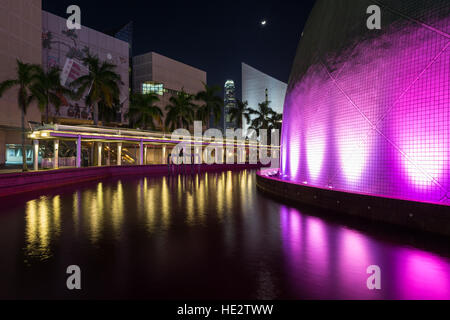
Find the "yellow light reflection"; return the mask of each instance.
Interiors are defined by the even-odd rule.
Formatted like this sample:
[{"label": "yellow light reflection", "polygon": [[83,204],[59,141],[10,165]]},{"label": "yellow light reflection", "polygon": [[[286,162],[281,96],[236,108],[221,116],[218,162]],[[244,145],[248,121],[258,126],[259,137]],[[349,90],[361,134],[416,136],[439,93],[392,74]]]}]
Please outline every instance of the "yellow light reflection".
[{"label": "yellow light reflection", "polygon": [[103,217],[104,210],[103,195],[103,183],[98,183],[97,187],[97,191],[95,195],[90,194],[90,197],[87,198],[88,204],[87,209],[85,212],[88,216],[89,225],[90,229],[90,239],[92,243],[97,243],[100,238],[101,238],[102,232],[104,215]]},{"label": "yellow light reflection", "polygon": [[58,195],[53,198],[53,225],[56,227],[54,231],[56,236],[59,236],[61,231],[60,229],[61,221],[61,199],[59,195]]},{"label": "yellow light reflection", "polygon": [[220,222],[222,222],[224,211],[224,201],[225,203],[224,194],[225,190],[224,181],[224,172],[221,176],[217,175],[217,214]]},{"label": "yellow light reflection", "polygon": [[112,222],[113,227],[115,236],[118,237],[120,236],[120,232],[122,225],[123,221],[124,203],[123,187],[121,181],[118,181],[117,186],[117,188],[113,195],[111,204]]},{"label": "yellow light reflection", "polygon": [[79,228],[81,209],[81,195],[80,191],[76,191],[73,195],[73,218],[74,228],[77,235],[79,232]]},{"label": "yellow light reflection", "polygon": [[[155,187],[150,187],[144,194],[146,195],[144,209],[146,213],[146,217],[147,221],[146,220],[147,228],[149,233],[153,233],[155,231],[156,227],[156,211],[155,209],[157,200],[158,201],[162,201],[161,199],[156,197]],[[147,184],[145,183],[143,188],[147,188]]]},{"label": "yellow light reflection", "polygon": [[201,180],[200,181],[199,176],[196,177],[197,183],[197,187],[195,191],[196,193],[195,199],[198,213],[199,219],[202,224],[205,222],[206,214],[205,210],[205,206],[208,200],[208,198],[206,195],[205,185],[203,179]]},{"label": "yellow light reflection", "polygon": [[186,201],[187,219],[187,224],[191,226],[195,225],[196,221],[194,214],[194,199],[191,193],[186,193]]},{"label": "yellow light reflection", "polygon": [[38,259],[42,261],[49,259],[52,255],[51,245],[53,240],[60,235],[61,229],[61,203],[60,196],[56,196],[51,201],[48,197],[44,197],[26,202],[25,227],[25,256],[29,259]]},{"label": "yellow light reflection", "polygon": [[167,229],[170,223],[170,197],[167,179],[167,177],[163,177],[162,185],[161,190],[162,210],[162,224],[163,228]]}]

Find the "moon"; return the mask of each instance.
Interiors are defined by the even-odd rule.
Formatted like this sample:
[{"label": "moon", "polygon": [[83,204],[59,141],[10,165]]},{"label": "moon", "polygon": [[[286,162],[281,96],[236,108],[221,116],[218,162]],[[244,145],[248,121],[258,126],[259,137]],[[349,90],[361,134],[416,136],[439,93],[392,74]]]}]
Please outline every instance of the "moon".
[{"label": "moon", "polygon": [[266,20],[262,20],[261,23],[262,26],[264,26],[268,23],[267,22]]}]

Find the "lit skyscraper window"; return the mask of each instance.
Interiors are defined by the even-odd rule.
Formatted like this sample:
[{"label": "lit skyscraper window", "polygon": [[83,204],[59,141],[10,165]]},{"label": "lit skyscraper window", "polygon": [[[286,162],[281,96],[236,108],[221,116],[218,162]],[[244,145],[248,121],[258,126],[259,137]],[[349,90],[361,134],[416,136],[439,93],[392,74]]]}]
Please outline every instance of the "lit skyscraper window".
[{"label": "lit skyscraper window", "polygon": [[225,84],[224,91],[225,92],[224,99],[224,116],[225,114],[224,120],[225,124],[224,127],[225,129],[232,128],[236,128],[237,126],[236,121],[231,121],[231,118],[230,109],[237,107],[236,106],[235,88],[235,84],[233,80],[227,80]]}]

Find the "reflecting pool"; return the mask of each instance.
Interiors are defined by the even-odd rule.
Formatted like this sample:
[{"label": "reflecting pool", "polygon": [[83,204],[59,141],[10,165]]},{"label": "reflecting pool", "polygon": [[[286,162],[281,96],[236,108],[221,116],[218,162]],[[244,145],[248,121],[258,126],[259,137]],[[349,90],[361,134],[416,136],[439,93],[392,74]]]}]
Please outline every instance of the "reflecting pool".
[{"label": "reflecting pool", "polygon": [[[313,209],[285,205],[257,191],[255,171],[224,172],[162,177],[143,177],[115,179],[61,188],[40,194],[30,194],[0,199],[0,298],[98,298],[217,299],[221,298],[246,299],[450,299],[450,256],[448,240],[413,234],[409,231],[361,221],[337,220]],[[68,291],[66,268],[77,264],[81,268],[82,290]],[[368,290],[367,285],[367,267],[377,265],[381,270],[381,290]]]}]

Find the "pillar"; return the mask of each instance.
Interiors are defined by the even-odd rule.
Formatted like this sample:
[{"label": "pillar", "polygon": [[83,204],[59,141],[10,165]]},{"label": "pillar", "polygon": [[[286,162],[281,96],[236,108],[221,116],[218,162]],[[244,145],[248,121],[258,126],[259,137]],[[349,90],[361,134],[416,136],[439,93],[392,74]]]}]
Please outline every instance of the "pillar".
[{"label": "pillar", "polygon": [[59,165],[59,140],[54,140],[54,156],[53,167],[54,169],[58,169]]},{"label": "pillar", "polygon": [[167,164],[166,161],[167,163],[166,154],[166,148],[165,144],[162,148],[162,164]]},{"label": "pillar", "polygon": [[143,165],[144,163],[144,151],[143,140],[140,141],[139,152],[139,165]]},{"label": "pillar", "polygon": [[201,146],[197,146],[195,147],[194,148],[194,156],[195,160],[194,163],[197,164],[202,164],[202,148]]},{"label": "pillar", "polygon": [[119,142],[117,146],[117,165],[120,166],[122,165],[121,161],[122,155],[122,142]]},{"label": "pillar", "polygon": [[77,168],[81,168],[81,137],[79,134],[76,144],[77,148],[76,155],[76,166]]},{"label": "pillar", "polygon": [[34,161],[33,163],[35,172],[36,171],[38,171],[39,167],[38,168],[39,151],[39,140],[35,140],[33,141],[34,147]]},{"label": "pillar", "polygon": [[147,165],[148,148],[148,147],[146,144],[144,147],[144,160],[143,164],[146,165]]},{"label": "pillar", "polygon": [[102,164],[102,142],[99,142],[98,145],[98,149],[97,166],[101,166]]},{"label": "pillar", "polygon": [[111,162],[110,163],[111,155],[111,147],[110,143],[108,143],[108,147],[107,160],[107,166],[110,166]]}]

